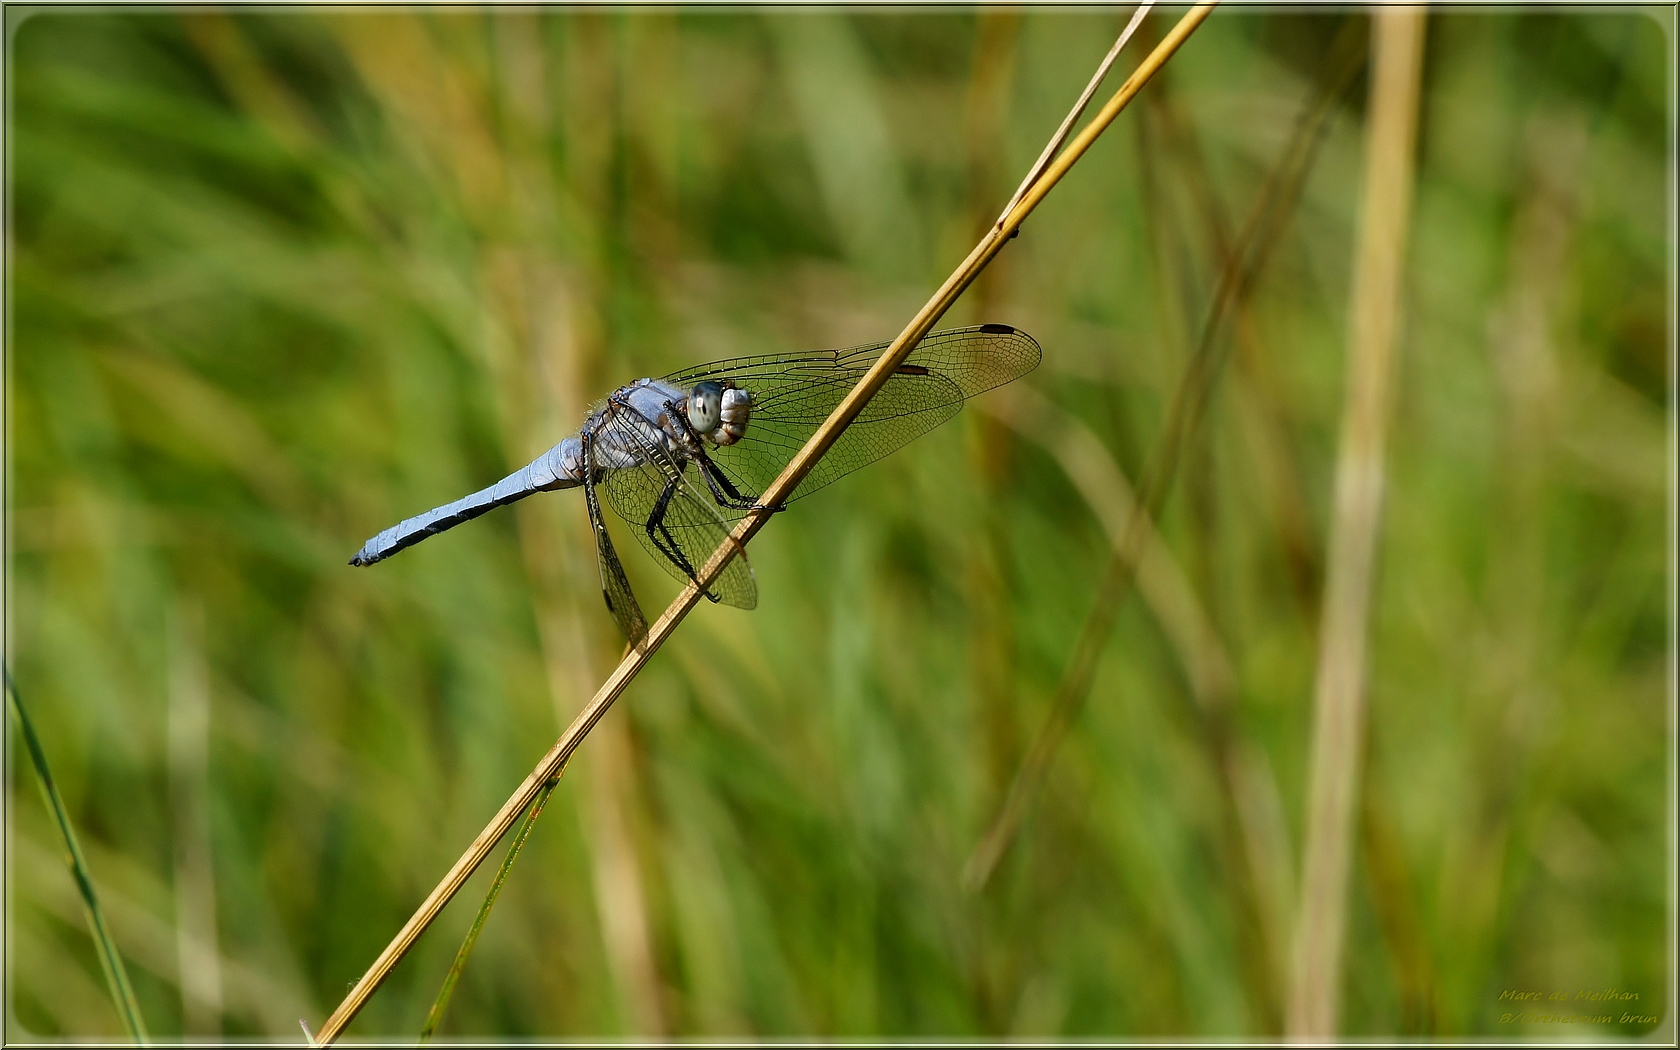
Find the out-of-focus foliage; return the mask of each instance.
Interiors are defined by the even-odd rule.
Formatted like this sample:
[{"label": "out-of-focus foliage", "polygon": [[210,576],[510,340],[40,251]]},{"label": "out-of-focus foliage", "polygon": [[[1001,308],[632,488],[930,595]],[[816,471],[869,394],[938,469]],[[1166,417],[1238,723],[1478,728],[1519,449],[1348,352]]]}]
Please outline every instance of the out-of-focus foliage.
[{"label": "out-of-focus foliage", "polygon": [[[372,532],[501,477],[575,428],[588,401],[627,380],[714,357],[861,342],[893,335],[990,221],[1113,38],[1124,12],[111,13],[9,10],[8,660],[28,695],[154,1032],[297,1035],[297,1017],[318,1023],[597,685],[618,655],[577,494],[540,495],[362,571],[344,561]],[[1133,598],[1021,838],[983,892],[965,892],[959,873],[1045,712],[1110,549],[1063,461],[975,406],[956,422],[774,520],[751,549],[761,607],[696,611],[586,744],[531,838],[459,988],[444,1031],[469,1034],[1216,1035],[1273,1031],[1282,1014],[1304,795],[1320,588],[1362,158],[1363,77],[1344,92],[1294,214],[1232,332],[1235,347],[1163,515],[1162,530],[1235,676],[1229,725],[1199,716],[1186,667],[1146,598]],[[1460,12],[1432,16],[1389,493],[1372,630],[1369,746],[1348,944],[1345,1025],[1349,1033],[1632,1035],[1667,1015],[1670,395],[1668,77],[1672,28],[1641,12]],[[1046,364],[1026,381],[1086,426],[1135,480],[1206,315],[1219,254],[1283,149],[1344,16],[1219,11],[1047,202],[946,322],[1011,321],[1043,342]],[[48,822],[14,755],[8,787],[8,1036],[118,1033]],[[350,1032],[416,1033],[482,891],[482,871]],[[1502,1022],[1504,990],[1610,990],[1640,997],[1592,1005],[1608,1026]],[[650,612],[673,593],[669,579],[620,543]],[[1241,761],[1234,780],[1209,760],[1219,732]]]}]

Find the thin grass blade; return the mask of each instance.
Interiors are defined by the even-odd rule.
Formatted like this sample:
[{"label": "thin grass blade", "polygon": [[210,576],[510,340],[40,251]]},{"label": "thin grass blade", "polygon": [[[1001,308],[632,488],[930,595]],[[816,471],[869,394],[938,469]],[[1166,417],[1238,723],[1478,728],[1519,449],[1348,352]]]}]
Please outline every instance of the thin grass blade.
[{"label": "thin grass blade", "polygon": [[434,1035],[491,910],[545,804],[560,780],[558,776],[543,787],[521,824],[498,872],[490,887],[473,923],[455,957],[419,1035],[419,1042],[423,1045],[429,1042]]},{"label": "thin grass blade", "polygon": [[1131,18],[1061,125],[1048,143],[999,216],[995,225],[1000,230],[1015,207],[1042,175],[1064,143],[1118,57],[1149,10],[1153,7],[1155,0],[1146,0],[1137,6]]},{"label": "thin grass blade", "polygon": [[132,1039],[143,1046],[148,1040],[148,1033],[121,956],[116,947],[97,899],[90,874],[72,825],[55,784],[43,749],[7,665],[2,670],[6,689],[12,700],[43,798],[59,829],[66,851],[66,861],[83,900],[90,930],[114,1005]]}]

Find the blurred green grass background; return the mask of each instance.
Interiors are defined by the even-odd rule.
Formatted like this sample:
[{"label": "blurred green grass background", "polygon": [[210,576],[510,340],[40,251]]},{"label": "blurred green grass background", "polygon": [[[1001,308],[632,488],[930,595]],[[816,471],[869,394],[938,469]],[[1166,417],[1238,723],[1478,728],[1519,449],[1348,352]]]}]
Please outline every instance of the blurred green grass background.
[{"label": "blurred green grass background", "polygon": [[[23,12],[6,10],[10,86],[7,643],[154,1033],[296,1036],[299,1016],[317,1025],[608,672],[621,644],[601,604],[581,499],[541,495],[362,571],[344,561],[374,531],[496,480],[576,428],[587,402],[629,379],[715,358],[891,337],[993,219],[1129,11]],[[761,607],[697,611],[583,746],[513,874],[445,1020],[446,1035],[1265,1035],[1280,1022],[1300,847],[1321,575],[1362,158],[1363,77],[1342,94],[1295,213],[1235,326],[1235,346],[1160,524],[1233,673],[1238,792],[1224,795],[1186,668],[1147,600],[1132,598],[1022,836],[983,892],[965,891],[960,872],[1044,715],[1110,552],[1100,520],[1058,458],[978,405],[911,448],[778,517],[751,548]],[[1441,10],[1431,18],[1389,493],[1372,625],[1370,724],[1345,980],[1346,1032],[1590,1037],[1648,1032],[1651,1022],[1569,1027],[1501,1022],[1503,989],[1635,991],[1639,1014],[1668,1017],[1671,823],[1669,14]],[[1220,227],[1235,227],[1286,144],[1345,15],[1216,11],[945,322],[1009,321],[1042,341],[1046,363],[1025,381],[1088,429],[1135,482],[1210,306]],[[8,1037],[119,1034],[49,823],[14,745],[8,768]],[[416,1033],[486,883],[482,871],[350,1030],[352,1035]],[[674,591],[632,542],[619,543],[650,613]]]}]

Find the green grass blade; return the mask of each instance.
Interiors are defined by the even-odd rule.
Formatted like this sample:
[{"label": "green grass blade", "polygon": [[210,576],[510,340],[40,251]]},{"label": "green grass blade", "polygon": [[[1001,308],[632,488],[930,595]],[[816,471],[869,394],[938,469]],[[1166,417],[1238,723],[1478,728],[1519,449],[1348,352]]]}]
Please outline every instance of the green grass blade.
[{"label": "green grass blade", "polygon": [[419,1035],[419,1043],[426,1044],[435,1033],[456,985],[497,897],[545,804],[559,780],[558,776],[544,785],[523,820],[496,876],[490,887],[473,923],[455,957]]},{"label": "green grass blade", "polygon": [[121,957],[110,934],[98,902],[86,862],[51,774],[44,752],[8,667],[3,667],[2,672],[34,767],[43,797],[59,828],[67,853],[66,860],[83,900],[91,933],[114,1004],[131,1036],[138,1045],[147,1042],[147,1030]]}]

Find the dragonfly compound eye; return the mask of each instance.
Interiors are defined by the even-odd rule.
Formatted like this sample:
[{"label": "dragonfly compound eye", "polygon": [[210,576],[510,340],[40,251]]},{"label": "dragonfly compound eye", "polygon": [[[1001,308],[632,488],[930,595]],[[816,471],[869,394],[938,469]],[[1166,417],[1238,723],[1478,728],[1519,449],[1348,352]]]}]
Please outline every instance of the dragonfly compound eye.
[{"label": "dragonfly compound eye", "polygon": [[751,413],[752,399],[749,391],[733,386],[723,388],[721,400],[721,423],[711,438],[717,445],[730,445],[740,440],[745,435]]},{"label": "dragonfly compound eye", "polygon": [[719,383],[707,381],[697,384],[692,390],[688,400],[688,410],[689,422],[697,433],[705,435],[716,429],[720,422],[723,388]]}]

